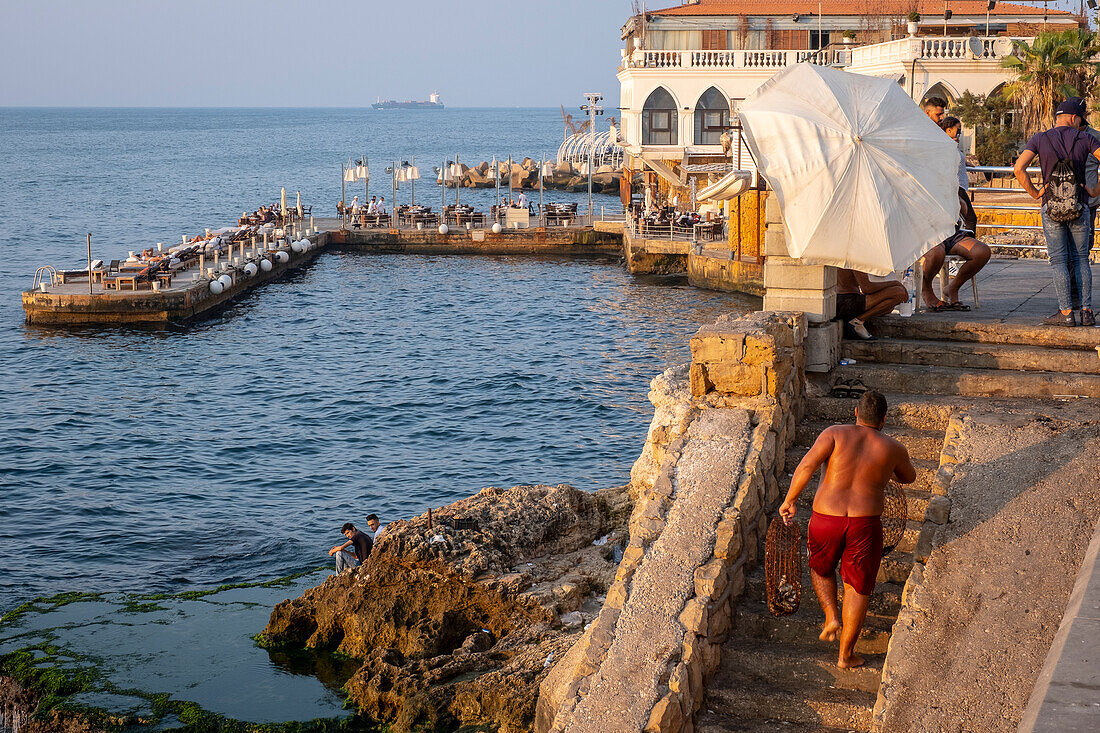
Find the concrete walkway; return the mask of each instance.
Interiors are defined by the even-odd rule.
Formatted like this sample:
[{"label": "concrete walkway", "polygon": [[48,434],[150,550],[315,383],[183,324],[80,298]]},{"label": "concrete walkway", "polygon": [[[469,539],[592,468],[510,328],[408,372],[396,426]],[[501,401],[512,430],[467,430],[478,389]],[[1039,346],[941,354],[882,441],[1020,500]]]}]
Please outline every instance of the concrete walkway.
[{"label": "concrete walkway", "polygon": [[1098,522],[1072,592],[1068,606],[1035,687],[1019,729],[1021,733],[1084,733],[1100,730],[1100,561],[1100,522]]},{"label": "concrete walkway", "polygon": [[[921,312],[913,317],[923,319],[928,318],[942,320],[946,317],[954,317],[967,320],[988,320],[1025,325],[1037,325],[1057,309],[1057,299],[1052,281],[1050,265],[1046,260],[1007,260],[993,259],[975,276],[980,307],[974,308],[973,295],[969,284],[964,287],[960,294],[960,301],[971,306],[973,310],[965,314],[953,313],[941,314]],[[1100,265],[1092,265],[1094,290],[1100,286]],[[1100,297],[1094,296],[1094,307],[1100,307]]]}]

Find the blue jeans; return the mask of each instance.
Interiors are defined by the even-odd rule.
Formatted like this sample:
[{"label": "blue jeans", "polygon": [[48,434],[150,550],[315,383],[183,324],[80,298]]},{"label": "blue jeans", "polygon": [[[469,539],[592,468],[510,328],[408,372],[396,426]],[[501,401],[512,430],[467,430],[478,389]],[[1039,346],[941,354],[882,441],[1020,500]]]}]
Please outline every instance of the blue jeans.
[{"label": "blue jeans", "polygon": [[336,573],[341,573],[348,568],[353,568],[359,565],[358,561],[354,554],[343,550],[336,552],[335,555]]},{"label": "blue jeans", "polygon": [[[1063,223],[1050,220],[1044,207],[1042,211],[1042,222],[1055,289],[1060,310],[1069,310],[1083,307],[1091,309],[1091,296],[1092,276],[1089,261],[1089,249],[1092,241],[1090,211],[1086,205],[1080,217],[1072,222]],[[1070,293],[1075,280],[1079,289],[1080,301]]]}]

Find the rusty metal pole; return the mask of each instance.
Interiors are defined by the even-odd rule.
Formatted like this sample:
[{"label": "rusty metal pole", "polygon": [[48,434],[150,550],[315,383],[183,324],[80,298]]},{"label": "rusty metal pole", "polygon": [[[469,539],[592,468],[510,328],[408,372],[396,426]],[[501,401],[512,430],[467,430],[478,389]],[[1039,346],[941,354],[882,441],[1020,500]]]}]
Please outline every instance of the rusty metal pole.
[{"label": "rusty metal pole", "polygon": [[92,270],[91,263],[92,265],[91,246],[91,234],[87,233],[87,250],[88,272],[89,291],[89,295],[92,295]]}]

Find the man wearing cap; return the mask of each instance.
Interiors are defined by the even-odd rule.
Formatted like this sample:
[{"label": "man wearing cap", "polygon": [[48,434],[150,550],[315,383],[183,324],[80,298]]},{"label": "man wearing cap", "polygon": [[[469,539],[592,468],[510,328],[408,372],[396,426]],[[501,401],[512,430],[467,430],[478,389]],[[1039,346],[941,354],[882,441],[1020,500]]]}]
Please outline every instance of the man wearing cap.
[{"label": "man wearing cap", "polygon": [[[1089,231],[1094,223],[1090,220],[1089,197],[1100,195],[1100,184],[1093,188],[1087,187],[1086,165],[1090,155],[1100,160],[1100,140],[1079,129],[1087,116],[1085,104],[1081,97],[1070,97],[1060,104],[1056,110],[1055,127],[1031,137],[1015,163],[1014,173],[1023,188],[1035,199],[1043,198],[1042,223],[1059,307],[1059,311],[1043,320],[1046,325],[1075,326],[1079,323],[1075,316],[1071,285],[1075,279],[1080,291],[1080,325],[1096,326],[1091,302],[1092,275],[1089,260],[1089,250],[1092,239]],[[1076,193],[1079,215],[1071,221],[1055,221],[1047,210],[1052,198],[1051,179],[1059,160],[1068,161],[1076,180]],[[1025,170],[1037,155],[1042,172],[1043,186],[1037,189]]]}]

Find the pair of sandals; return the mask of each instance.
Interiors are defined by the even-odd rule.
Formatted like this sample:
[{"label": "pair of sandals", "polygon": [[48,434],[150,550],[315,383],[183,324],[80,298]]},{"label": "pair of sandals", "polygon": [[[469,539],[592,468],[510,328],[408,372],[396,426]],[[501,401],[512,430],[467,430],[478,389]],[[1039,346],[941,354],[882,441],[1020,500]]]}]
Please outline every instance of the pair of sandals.
[{"label": "pair of sandals", "polygon": [[926,306],[927,311],[936,313],[953,311],[964,312],[970,311],[971,307],[959,302],[950,303],[940,299],[934,306]]},{"label": "pair of sandals", "polygon": [[868,389],[861,381],[857,379],[851,380],[843,380],[839,381],[835,384],[830,392],[830,397],[841,398],[860,398]]}]

